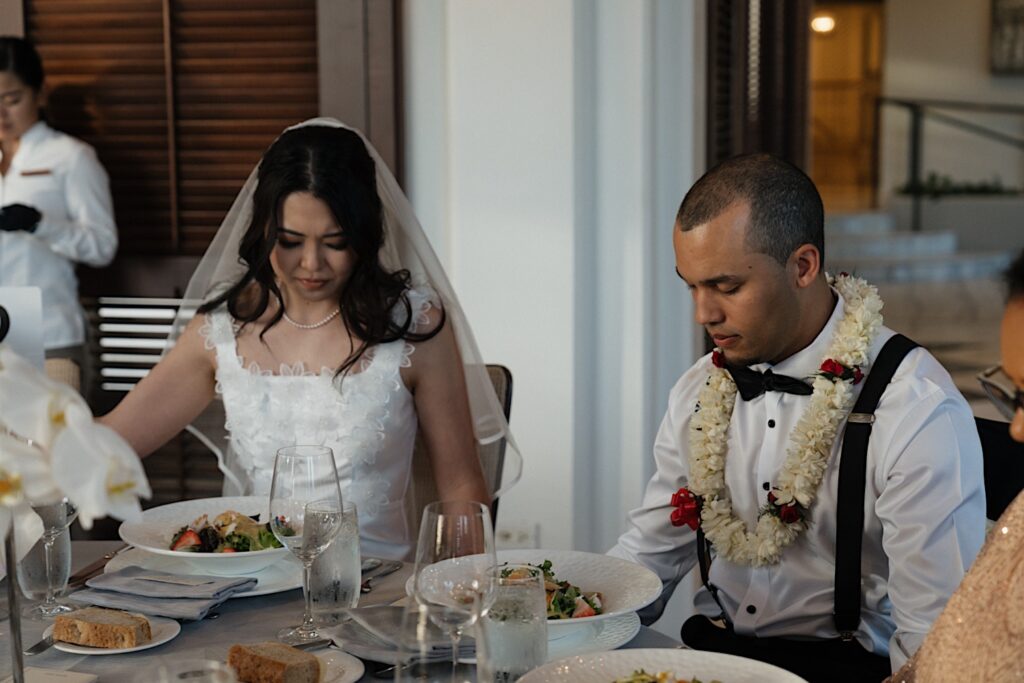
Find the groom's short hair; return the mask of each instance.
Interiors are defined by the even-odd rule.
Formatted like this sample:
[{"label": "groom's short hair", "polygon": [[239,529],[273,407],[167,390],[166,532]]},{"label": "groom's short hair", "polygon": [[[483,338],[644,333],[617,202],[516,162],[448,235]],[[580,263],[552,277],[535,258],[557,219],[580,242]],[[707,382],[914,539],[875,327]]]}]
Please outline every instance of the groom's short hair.
[{"label": "groom's short hair", "polygon": [[677,213],[676,223],[680,230],[686,232],[715,218],[738,201],[750,202],[750,221],[746,235],[747,246],[755,252],[767,254],[784,265],[793,251],[805,243],[816,246],[824,262],[824,214],[822,200],[813,182],[806,174],[792,164],[768,154],[751,154],[732,158],[717,165],[700,178],[686,194]]}]

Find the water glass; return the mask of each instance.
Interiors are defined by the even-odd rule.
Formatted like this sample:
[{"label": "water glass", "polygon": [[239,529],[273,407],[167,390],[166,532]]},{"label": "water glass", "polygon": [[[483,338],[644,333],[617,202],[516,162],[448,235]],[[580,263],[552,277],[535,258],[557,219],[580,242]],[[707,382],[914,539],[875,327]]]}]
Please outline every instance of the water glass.
[{"label": "water glass", "polygon": [[309,589],[313,617],[318,627],[334,626],[347,619],[344,610],[356,607],[360,596],[361,580],[361,553],[357,512],[355,503],[344,503],[340,529],[331,544],[313,562],[310,576]]},{"label": "water glass", "polygon": [[[475,667],[463,664],[453,669],[449,634],[437,626],[431,616],[429,607],[412,599],[403,607],[400,622],[388,631],[367,629],[382,638],[386,635],[397,644],[393,679],[395,683],[472,683],[476,681]],[[456,657],[473,657],[475,645],[473,641],[463,638]],[[362,624],[364,620],[356,615],[355,620]]]},{"label": "water glass", "polygon": [[488,508],[481,503],[469,501],[439,501],[425,506],[418,541],[414,574],[414,596],[417,602],[426,608],[430,619],[438,626],[448,632],[450,637],[453,675],[457,672],[459,647],[463,630],[473,625],[487,610],[493,597],[494,570],[496,566],[492,523]]},{"label": "water glass", "polygon": [[477,631],[478,680],[482,683],[508,683],[517,680],[531,670],[543,664],[547,658],[547,630],[546,597],[543,573],[539,568],[528,565],[506,565],[496,569],[494,601],[486,615],[480,620]]},{"label": "water glass", "polygon": [[32,618],[50,618],[75,609],[57,600],[65,593],[70,575],[71,563],[71,544],[69,526],[77,516],[77,508],[66,499],[53,504],[32,506],[43,522],[43,535],[24,557],[17,567],[18,581],[23,594],[30,600],[42,600],[40,604],[26,608],[25,615]]},{"label": "water glass", "polygon": [[280,630],[278,640],[287,644],[296,645],[322,638],[313,620],[310,587],[313,562],[331,543],[341,527],[343,506],[332,449],[320,446],[294,446],[280,449],[276,455],[270,495],[270,525],[275,537],[303,563],[303,590],[305,601],[303,619],[301,625]]}]

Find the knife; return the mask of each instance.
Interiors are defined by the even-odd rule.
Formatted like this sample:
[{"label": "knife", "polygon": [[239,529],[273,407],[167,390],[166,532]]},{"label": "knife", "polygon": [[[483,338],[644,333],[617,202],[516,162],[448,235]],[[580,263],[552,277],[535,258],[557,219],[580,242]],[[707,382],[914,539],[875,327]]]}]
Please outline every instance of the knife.
[{"label": "knife", "polygon": [[39,654],[50,648],[54,644],[54,640],[52,634],[46,636],[41,640],[30,647],[23,650],[24,654],[29,656]]},{"label": "knife", "polygon": [[365,573],[362,578],[361,589],[361,593],[368,593],[371,589],[371,580],[386,576],[400,569],[404,564],[400,561],[389,561],[383,563],[375,569]]},{"label": "knife", "polygon": [[330,639],[323,638],[296,644],[292,647],[302,650],[307,651],[329,646],[334,642]]},{"label": "knife", "polygon": [[68,584],[68,588],[76,588],[84,585],[86,581],[100,573],[111,559],[130,547],[128,544],[122,544],[121,546],[103,556],[72,575],[69,579]]}]

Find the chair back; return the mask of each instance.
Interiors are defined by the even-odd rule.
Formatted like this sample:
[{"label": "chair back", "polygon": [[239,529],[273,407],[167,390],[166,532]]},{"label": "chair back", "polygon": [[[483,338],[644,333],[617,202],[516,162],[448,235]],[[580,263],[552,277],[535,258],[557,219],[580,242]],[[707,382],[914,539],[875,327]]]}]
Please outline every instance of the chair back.
[{"label": "chair back", "polygon": [[1009,423],[981,418],[975,418],[982,445],[984,464],[984,481],[986,496],[987,519],[997,520],[1006,508],[1024,488],[1024,443],[1015,442],[1009,435]]},{"label": "chair back", "polygon": [[[440,500],[427,449],[422,437],[422,433],[417,433],[412,464],[412,476],[405,499],[406,517],[414,538],[417,536],[423,508],[429,503]],[[502,439],[478,446],[478,453],[488,491],[492,493],[499,489],[504,465],[506,440]],[[507,420],[510,415],[513,385],[511,372],[505,366],[494,364],[487,364],[486,369]],[[492,521],[496,521],[498,502],[496,498],[491,504]]]}]

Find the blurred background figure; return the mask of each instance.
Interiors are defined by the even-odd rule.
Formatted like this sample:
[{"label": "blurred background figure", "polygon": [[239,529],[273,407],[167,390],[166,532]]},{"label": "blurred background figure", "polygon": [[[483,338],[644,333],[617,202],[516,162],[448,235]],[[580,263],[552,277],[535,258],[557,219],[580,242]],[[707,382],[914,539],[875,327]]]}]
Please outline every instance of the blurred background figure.
[{"label": "blurred background figure", "polygon": [[91,146],[48,126],[43,111],[46,98],[43,65],[32,43],[18,37],[0,37],[0,286],[36,286],[43,291],[43,334],[48,374],[80,389],[85,339],[84,315],[79,302],[75,262],[97,267],[108,265],[115,255],[118,241],[108,177]]}]

